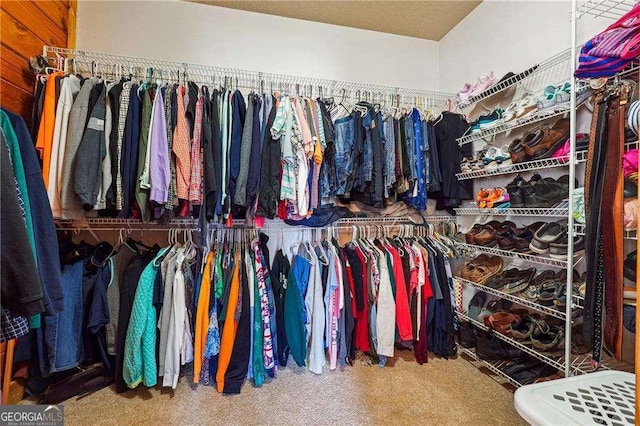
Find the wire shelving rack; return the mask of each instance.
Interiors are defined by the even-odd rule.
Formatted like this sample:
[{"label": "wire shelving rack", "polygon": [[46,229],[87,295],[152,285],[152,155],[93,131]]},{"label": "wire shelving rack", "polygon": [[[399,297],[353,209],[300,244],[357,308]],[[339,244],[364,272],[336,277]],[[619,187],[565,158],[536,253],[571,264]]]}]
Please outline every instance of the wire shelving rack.
[{"label": "wire shelving rack", "polygon": [[480,359],[476,354],[475,350],[463,347],[458,343],[458,350],[482,366],[487,368],[493,373],[498,376],[504,379],[512,385],[516,387],[520,387],[523,385],[498,368],[501,364],[505,364],[505,360],[492,361],[488,361]]},{"label": "wire shelving rack", "polygon": [[374,101],[387,104],[404,105],[419,105],[442,111],[446,102],[454,98],[456,94],[439,91],[415,88],[407,88],[289,75],[182,62],[110,54],[49,46],[43,46],[43,57],[53,61],[60,58],[72,60],[75,68],[80,68],[85,72],[92,73],[132,75],[137,78],[146,78],[148,70],[153,70],[154,77],[183,81],[188,80],[203,84],[220,85],[236,88],[243,88],[256,91],[267,88],[287,92],[305,93],[309,96],[316,94],[320,96]]},{"label": "wire shelving rack", "polygon": [[[559,157],[542,159],[512,164],[499,165],[492,169],[483,168],[479,170],[459,173],[456,176],[458,180],[464,180],[488,177],[518,173],[530,171],[546,169],[558,167],[569,167],[569,155]],[[575,154],[578,155],[584,155],[586,161],[586,151],[580,151]]]},{"label": "wire shelving rack", "polygon": [[534,263],[546,266],[560,268],[567,268],[567,260],[557,259],[543,256],[504,250],[494,247],[488,247],[458,242],[455,243],[460,249],[467,250],[471,252],[482,253],[498,256],[509,259],[526,261],[528,263]]},{"label": "wire shelving rack", "polygon": [[594,17],[602,17],[612,19],[616,19],[628,12],[635,3],[635,0],[588,0],[580,3],[577,7],[577,16],[579,19],[584,17],[587,15]]},{"label": "wire shelving rack", "polygon": [[471,286],[483,291],[518,304],[524,307],[530,308],[542,313],[559,319],[564,320],[566,316],[565,312],[557,310],[552,306],[546,306],[523,298],[513,294],[506,293],[500,290],[496,289],[461,278],[457,276],[453,278],[464,285]]},{"label": "wire shelving rack", "polygon": [[570,56],[570,50],[565,50],[550,58],[492,86],[478,95],[474,96],[463,102],[458,102],[459,109],[465,109],[497,95],[517,85],[522,87],[527,86],[530,81],[538,78],[538,76],[547,74],[549,70],[552,70],[560,64],[562,64],[569,60]]},{"label": "wire shelving rack", "polygon": [[490,216],[511,216],[534,217],[566,217],[569,212],[569,205],[568,200],[564,200],[555,206],[550,208],[506,208],[502,209],[498,208],[456,208],[454,209],[457,215]]}]

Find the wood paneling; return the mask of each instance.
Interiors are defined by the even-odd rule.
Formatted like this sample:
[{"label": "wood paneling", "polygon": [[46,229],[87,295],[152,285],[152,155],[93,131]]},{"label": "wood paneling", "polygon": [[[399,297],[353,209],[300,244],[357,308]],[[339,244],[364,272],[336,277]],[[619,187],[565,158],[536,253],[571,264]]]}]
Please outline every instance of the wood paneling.
[{"label": "wood paneling", "polygon": [[61,30],[64,35],[68,32],[68,14],[69,6],[60,1],[39,1],[33,3],[36,7],[40,9],[50,20],[53,24]]},{"label": "wood paneling", "polygon": [[70,8],[75,7],[75,3],[67,0],[53,0],[49,1],[0,1],[0,101],[2,106],[21,115],[29,123],[31,116],[32,94],[34,82],[34,76],[29,72],[28,58],[42,54],[43,45],[51,45],[63,47],[67,46],[69,34],[75,34],[75,14],[70,19]]},{"label": "wood paneling", "polygon": [[24,89],[29,92],[33,91],[34,81],[34,75],[29,71],[27,59],[20,56],[11,50],[2,46],[0,50],[2,77],[17,86]]},{"label": "wood paneling", "polygon": [[31,122],[31,113],[33,101],[33,97],[31,92],[27,92],[2,78],[0,81],[0,98],[3,107],[21,116],[29,123]]},{"label": "wood paneling", "polygon": [[[46,43],[62,47],[66,46],[67,33],[61,29],[49,19],[45,13],[33,2],[2,2],[2,12],[17,22],[22,28],[26,28],[38,38]],[[31,57],[32,53],[27,55]]]}]

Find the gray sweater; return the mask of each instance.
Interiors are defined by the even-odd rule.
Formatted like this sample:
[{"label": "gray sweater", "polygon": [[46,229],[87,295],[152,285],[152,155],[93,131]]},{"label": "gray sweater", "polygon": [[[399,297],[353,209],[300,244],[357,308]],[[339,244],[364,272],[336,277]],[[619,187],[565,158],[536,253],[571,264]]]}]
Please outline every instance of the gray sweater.
[{"label": "gray sweater", "polygon": [[63,210],[62,214],[63,218],[75,218],[82,210],[82,204],[75,192],[74,188],[76,161],[78,150],[83,137],[84,132],[87,121],[89,99],[93,87],[101,80],[97,78],[92,78],[86,80],[76,98],[70,111],[66,145],[64,154],[61,181],[61,205]]},{"label": "gray sweater", "polygon": [[102,163],[105,157],[106,153],[105,139],[104,135],[106,106],[105,102],[106,92],[106,87],[103,86],[97,101],[92,111],[85,131],[78,149],[74,177],[74,189],[76,193],[80,198],[83,204],[93,207],[98,202],[98,196],[102,182]]},{"label": "gray sweater", "polygon": [[246,202],[246,191],[249,169],[251,151],[254,103],[253,94],[250,94],[248,101],[248,105],[241,141],[240,170],[237,178],[234,198],[233,203],[239,205],[244,206]]}]

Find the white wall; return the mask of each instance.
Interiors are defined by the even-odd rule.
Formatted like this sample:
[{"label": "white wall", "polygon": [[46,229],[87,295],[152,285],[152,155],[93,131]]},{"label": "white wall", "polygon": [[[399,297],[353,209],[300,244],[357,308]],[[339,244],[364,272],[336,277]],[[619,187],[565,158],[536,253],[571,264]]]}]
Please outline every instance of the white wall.
[{"label": "white wall", "polygon": [[[457,92],[465,82],[475,83],[477,76],[493,71],[498,79],[509,71],[517,73],[570,47],[571,41],[571,2],[565,0],[557,1],[509,1],[485,0],[443,38],[440,42],[440,90]],[[583,42],[613,22],[602,18],[594,19],[589,15],[579,20],[578,31],[578,43]]]},{"label": "white wall", "polygon": [[438,86],[439,64],[438,42],[370,31],[177,1],[79,1],[77,15],[77,49],[152,58],[258,71],[404,87],[436,90]]}]

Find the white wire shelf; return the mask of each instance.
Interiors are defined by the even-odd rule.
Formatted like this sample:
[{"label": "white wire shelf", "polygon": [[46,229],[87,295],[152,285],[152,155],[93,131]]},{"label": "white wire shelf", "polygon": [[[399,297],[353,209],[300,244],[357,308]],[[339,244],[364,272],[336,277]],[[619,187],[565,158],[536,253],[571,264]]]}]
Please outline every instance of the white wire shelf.
[{"label": "white wire shelf", "polygon": [[564,311],[560,311],[552,307],[542,305],[517,296],[514,294],[509,294],[493,288],[469,281],[459,277],[455,276],[454,279],[465,285],[474,287],[487,293],[492,294],[515,303],[524,307],[530,308],[542,313],[564,320],[566,316]]},{"label": "white wire shelf", "polygon": [[588,0],[579,4],[577,10],[578,18],[582,18],[586,15],[589,15],[593,17],[603,17],[611,19],[618,19],[629,11],[635,3],[635,0]]},{"label": "white wire shelf", "polygon": [[551,208],[507,208],[503,209],[497,208],[456,208],[454,209],[457,215],[485,216],[511,216],[534,217],[566,217],[569,213],[569,209],[568,200],[564,200]]},{"label": "white wire shelf", "polygon": [[297,84],[303,91],[308,87],[317,88],[322,87],[324,96],[340,97],[345,96],[353,99],[355,94],[367,94],[372,96],[383,95],[387,97],[394,94],[401,97],[400,103],[417,103],[420,98],[428,101],[427,106],[443,108],[444,102],[455,98],[455,94],[440,91],[397,87],[290,75],[221,67],[207,65],[110,54],[98,52],[92,52],[52,46],[43,46],[43,57],[56,60],[52,55],[61,55],[67,58],[73,58],[75,63],[98,67],[103,72],[114,70],[117,65],[125,75],[132,71],[144,76],[147,68],[153,68],[154,72],[163,73],[165,77],[179,75],[187,80],[215,85],[219,85],[228,78],[234,87],[240,87],[258,90],[262,82],[268,86],[272,83],[274,87],[289,87],[292,92]]},{"label": "white wire shelf", "polygon": [[565,50],[550,58],[513,76],[506,80],[492,86],[481,93],[468,99],[467,101],[458,103],[459,108],[463,109],[489,98],[497,94],[505,91],[515,85],[520,83],[559,65],[569,60],[570,56],[570,50]]},{"label": "white wire shelf", "polygon": [[[581,236],[585,236],[585,232],[586,224],[574,223],[574,235]],[[633,240],[637,240],[638,238],[637,234],[637,230],[625,230],[624,233],[624,238],[626,239]]]},{"label": "white wire shelf", "polygon": [[508,361],[502,360],[490,362],[479,358],[473,349],[466,348],[457,343],[459,352],[460,351],[482,366],[488,368],[491,372],[507,381],[511,384],[516,387],[520,387],[523,385],[499,369],[498,365],[504,364]]},{"label": "white wire shelf", "polygon": [[588,150],[585,150],[583,151],[576,152],[575,157],[575,162],[578,163],[587,162]]},{"label": "white wire shelf", "polygon": [[153,221],[145,224],[139,219],[111,218],[97,218],[85,217],[81,219],[70,219],[54,218],[55,222],[61,227],[67,227],[71,226],[79,228],[84,227],[90,227],[119,226],[123,228],[142,227],[190,227],[198,224],[198,219],[190,218],[175,218],[166,224]]},{"label": "white wire shelf", "polygon": [[[480,170],[468,172],[464,172],[456,174],[457,180],[463,180],[488,177],[524,172],[528,171],[559,167],[565,166],[569,166],[569,156],[561,156],[563,157],[549,158],[536,160],[513,164],[499,165],[493,169],[487,170],[486,167]],[[581,151],[576,153],[576,156],[580,155],[584,155],[586,160],[586,151]]]},{"label": "white wire shelf", "polygon": [[568,113],[568,109],[563,109],[549,114],[539,115],[535,113],[520,119],[512,120],[510,123],[516,122],[513,124],[500,124],[492,128],[475,133],[468,134],[457,139],[457,141],[460,146],[477,141],[486,139],[502,133],[520,128],[529,125],[544,121],[564,115]]},{"label": "white wire shelf", "polygon": [[567,260],[556,259],[542,256],[523,253],[520,253],[513,251],[502,250],[498,248],[481,246],[458,242],[455,245],[462,249],[480,253],[484,253],[498,256],[506,258],[519,259],[523,260],[529,263],[535,263],[547,266],[562,268],[566,268],[568,264]]},{"label": "white wire shelf", "polygon": [[[561,371],[564,369],[564,365],[551,357],[543,354],[534,349],[523,344],[514,339],[497,332],[492,333],[500,339],[530,355]],[[489,327],[486,326],[480,322],[470,317],[465,313],[457,311],[456,313],[458,318],[471,323],[477,327],[485,331],[490,331]]]},{"label": "white wire shelf", "polygon": [[[500,333],[494,331],[493,334],[500,339],[513,346],[544,362],[560,371],[564,371],[565,360],[564,351],[559,351],[558,355],[548,354],[544,354],[534,349],[523,344],[518,341]],[[571,374],[573,375],[590,373],[600,368],[608,368],[606,361],[597,365],[592,362],[591,354],[572,354],[569,362]],[[482,323],[469,317],[466,313],[455,311],[458,318],[471,323],[477,327],[485,331],[490,331],[490,329]]]}]

